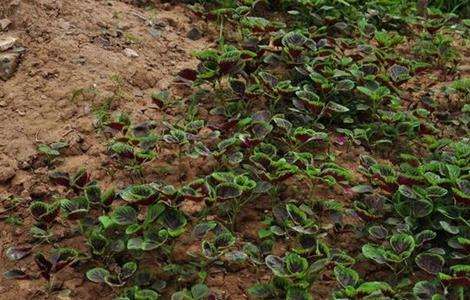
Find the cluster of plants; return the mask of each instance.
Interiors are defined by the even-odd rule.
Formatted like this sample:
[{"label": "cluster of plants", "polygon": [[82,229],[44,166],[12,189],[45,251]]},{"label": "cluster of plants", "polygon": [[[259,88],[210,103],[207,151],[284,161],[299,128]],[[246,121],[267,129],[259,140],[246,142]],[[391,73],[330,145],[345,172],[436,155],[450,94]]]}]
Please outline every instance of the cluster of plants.
[{"label": "cluster of plants", "polygon": [[[470,175],[469,171],[470,147],[468,139],[457,142],[443,140],[428,146],[433,153],[423,158],[419,158],[413,155],[401,155],[401,164],[394,166],[380,164],[371,157],[362,157],[362,171],[370,179],[371,185],[362,189],[355,204],[362,219],[367,222],[363,235],[369,241],[362,248],[362,255],[366,258],[386,267],[397,274],[420,274],[423,280],[416,282],[414,288],[416,297],[425,293],[431,296],[458,298],[464,294],[464,288],[468,286],[468,239],[469,235],[468,208]],[[377,189],[388,192],[377,195]]]},{"label": "cluster of plants", "polygon": [[[468,104],[463,104],[456,110],[443,113],[444,107],[429,93],[419,97],[409,96],[409,86],[426,74],[437,73],[455,77],[455,82],[441,92],[468,99],[468,78],[457,78],[459,54],[453,43],[455,37],[469,32],[468,23],[432,7],[422,14],[421,1],[297,0],[232,0],[228,1],[192,1],[191,10],[220,28],[217,47],[194,53],[199,62],[196,68],[180,70],[175,81],[193,93],[183,100],[186,114],[164,123],[152,120],[136,123],[126,113],[108,114],[99,118],[99,126],[108,139],[107,149],[114,168],[137,174],[130,185],[106,188],[83,168],[74,174],[50,171],[51,182],[65,187],[66,193],[51,199],[37,199],[30,204],[30,212],[35,223],[30,232],[33,247],[13,247],[8,252],[12,260],[22,259],[41,244],[56,244],[66,237],[57,235],[52,229],[60,223],[72,224],[72,235],[84,236],[88,249],[86,253],[70,248],[55,247],[47,253],[35,252],[34,259],[44,278],[54,287],[54,274],[69,266],[85,273],[88,281],[117,289],[121,299],[216,299],[223,297],[206,281],[215,267],[233,273],[244,270],[253,274],[253,283],[246,291],[252,298],[300,300],[322,297],[336,299],[465,299],[470,281],[469,249],[470,145],[468,138],[446,138],[445,131],[468,134]],[[163,177],[156,181],[146,180],[144,170],[160,159],[162,149],[171,149],[175,165],[190,160],[214,163],[190,178],[180,176],[178,182],[169,182]],[[152,94],[152,99],[159,109],[170,110],[177,106],[169,90]],[[47,160],[54,161],[64,144],[41,145],[39,150]],[[187,241],[195,245],[182,262],[173,257],[177,248]],[[4,274],[10,278],[24,279],[32,276],[23,270],[14,269]],[[186,212],[181,208],[188,202],[202,204],[196,212]],[[328,285],[328,295],[317,296],[315,287]],[[246,228],[255,224],[257,236],[245,234]],[[11,199],[9,211],[19,204]],[[345,248],[342,239],[348,239],[350,245]]]}]

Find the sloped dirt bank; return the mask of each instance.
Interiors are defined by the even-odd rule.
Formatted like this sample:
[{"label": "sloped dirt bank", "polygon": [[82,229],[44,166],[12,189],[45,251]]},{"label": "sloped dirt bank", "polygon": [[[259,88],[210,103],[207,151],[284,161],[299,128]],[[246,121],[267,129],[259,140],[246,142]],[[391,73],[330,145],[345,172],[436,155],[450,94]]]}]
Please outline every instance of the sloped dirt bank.
[{"label": "sloped dirt bank", "polygon": [[[38,157],[38,145],[64,141],[69,145],[57,166],[62,171],[73,172],[84,166],[93,173],[94,179],[110,180],[101,164],[106,159],[104,142],[100,140],[93,127],[96,114],[103,106],[111,104],[113,108],[130,112],[136,118],[145,119],[152,116],[150,94],[169,85],[175,73],[181,68],[194,66],[195,61],[191,56],[192,52],[208,46],[210,42],[204,37],[186,37],[193,27],[195,18],[189,10],[179,5],[158,5],[152,9],[140,8],[121,1],[81,0],[40,0],[10,1],[0,2],[0,18],[11,22],[0,35],[0,40],[9,37],[17,38],[16,47],[23,48],[19,66],[12,78],[0,82],[0,192],[2,200],[11,195],[20,196],[25,199],[50,197],[56,191],[47,184],[47,169]],[[49,294],[46,281],[41,279],[10,281],[0,275],[0,299],[52,299],[57,296],[63,299],[112,299],[111,289],[104,289],[85,281],[83,273],[66,270],[55,283],[62,285],[64,292],[59,295]],[[27,242],[28,238],[28,204],[24,203],[16,214],[19,219],[24,217],[23,226],[14,226],[2,221],[0,225],[0,273],[15,267],[37,274],[37,269],[31,256],[14,263],[5,257],[7,247]],[[83,240],[70,239],[67,244],[80,248],[84,247]]]}]

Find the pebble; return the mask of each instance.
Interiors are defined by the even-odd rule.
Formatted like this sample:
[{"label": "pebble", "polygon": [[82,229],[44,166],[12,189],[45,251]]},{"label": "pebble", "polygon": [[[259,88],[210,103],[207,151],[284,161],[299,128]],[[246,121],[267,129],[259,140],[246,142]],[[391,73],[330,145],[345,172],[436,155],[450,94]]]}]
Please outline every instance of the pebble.
[{"label": "pebble", "polygon": [[195,41],[195,40],[199,40],[202,36],[201,32],[195,27],[193,27],[187,34],[187,38],[188,38]]},{"label": "pebble", "polygon": [[5,51],[13,47],[18,39],[11,37],[5,37],[7,38],[0,39],[0,51]]},{"label": "pebble", "polygon": [[155,20],[154,26],[162,28],[164,28],[168,26],[168,22],[164,20],[157,20],[156,22]]},{"label": "pebble", "polygon": [[16,173],[17,167],[16,161],[15,161],[4,155],[3,154],[0,158],[0,183],[3,183],[9,180],[13,177],[14,177]]},{"label": "pebble", "polygon": [[8,19],[4,18],[6,19],[0,19],[0,30],[2,31],[6,31],[9,26],[10,26],[12,22]]},{"label": "pebble", "polygon": [[6,53],[4,54],[0,54],[0,78],[3,80],[7,80],[12,77],[16,70],[18,66],[19,58],[19,54],[15,53]]},{"label": "pebble", "polygon": [[149,29],[149,32],[152,37],[157,38],[161,36],[162,32],[159,30],[152,27],[152,28]]},{"label": "pebble", "polygon": [[125,50],[124,48],[124,53],[127,57],[131,58],[135,58],[139,57],[138,53],[132,49],[128,48],[126,48]]},{"label": "pebble", "polygon": [[134,96],[137,97],[141,98],[145,95],[144,94],[141,90],[137,90],[134,92]]}]

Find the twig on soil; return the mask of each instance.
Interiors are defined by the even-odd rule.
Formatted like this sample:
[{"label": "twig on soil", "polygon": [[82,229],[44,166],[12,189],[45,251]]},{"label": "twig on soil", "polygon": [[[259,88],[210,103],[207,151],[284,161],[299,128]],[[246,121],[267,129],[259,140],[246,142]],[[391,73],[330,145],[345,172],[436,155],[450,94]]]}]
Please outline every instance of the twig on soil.
[{"label": "twig on soil", "polygon": [[41,130],[42,129],[38,129],[36,132],[35,137],[35,142],[38,143],[44,143],[44,141],[40,139],[39,138],[39,134]]},{"label": "twig on soil", "polygon": [[66,136],[75,131],[75,130],[76,129],[72,128],[70,129],[66,132],[63,134],[62,133],[62,138]]},{"label": "twig on soil", "polygon": [[144,16],[136,12],[131,12],[131,14],[146,22],[151,26],[153,25],[152,21],[147,18]]}]

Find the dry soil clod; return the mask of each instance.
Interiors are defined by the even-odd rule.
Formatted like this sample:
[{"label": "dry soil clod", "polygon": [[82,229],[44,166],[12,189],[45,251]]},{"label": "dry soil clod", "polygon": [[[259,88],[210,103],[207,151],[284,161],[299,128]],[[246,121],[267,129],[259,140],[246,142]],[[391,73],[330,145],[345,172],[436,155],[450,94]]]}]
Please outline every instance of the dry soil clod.
[{"label": "dry soil clod", "polygon": [[5,18],[6,19],[0,19],[0,31],[6,31],[11,24],[12,23],[9,19]]},{"label": "dry soil clod", "polygon": [[131,58],[135,58],[139,57],[138,53],[136,51],[129,48],[125,48],[127,49],[124,49],[124,53],[127,57]]},{"label": "dry soil clod", "polygon": [[16,163],[16,161],[15,161],[4,155],[0,157],[0,184],[6,182],[15,176],[17,168]]},{"label": "dry soil clod", "polygon": [[16,70],[17,69],[20,55],[16,53],[6,53],[4,54],[0,54],[0,78],[5,81],[12,77]]},{"label": "dry soil clod", "polygon": [[17,39],[13,37],[6,37],[1,39],[0,40],[0,51],[4,51],[8,50],[14,46],[17,41]]}]

